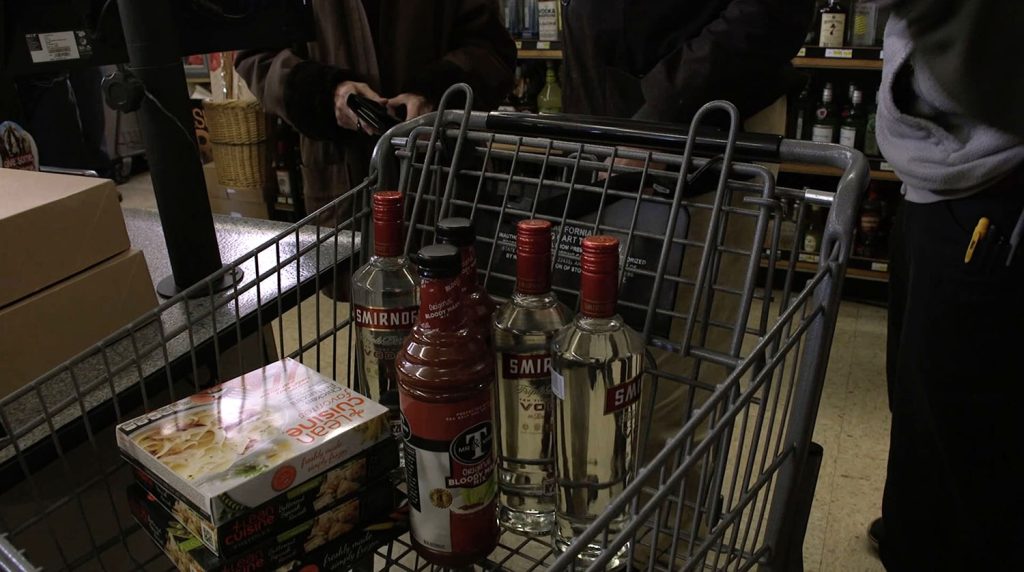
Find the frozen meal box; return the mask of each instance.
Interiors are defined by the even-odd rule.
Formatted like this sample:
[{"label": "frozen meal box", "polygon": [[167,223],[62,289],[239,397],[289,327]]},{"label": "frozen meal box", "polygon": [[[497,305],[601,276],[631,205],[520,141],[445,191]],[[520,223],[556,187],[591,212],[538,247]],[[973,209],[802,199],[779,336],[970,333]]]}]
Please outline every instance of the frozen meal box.
[{"label": "frozen meal box", "polygon": [[286,358],[119,425],[115,435],[122,454],[168,485],[214,525],[221,525],[245,507],[256,507],[391,436],[385,407],[293,360]]},{"label": "frozen meal box", "polygon": [[6,169],[0,169],[0,245],[0,269],[0,307],[30,295],[129,249],[130,245],[114,182],[105,179]]},{"label": "frozen meal box", "polygon": [[130,510],[139,524],[179,570],[193,572],[249,572],[259,570],[273,570],[278,572],[347,570],[361,558],[408,531],[408,515],[403,496],[388,483],[364,489],[359,495],[309,521],[267,539],[251,549],[233,558],[218,557],[176,520],[155,498],[136,483],[129,486],[127,491]]},{"label": "frozen meal box", "polygon": [[225,524],[215,525],[164,482],[132,462],[135,480],[194,535],[216,554],[222,557],[231,557],[284,529],[294,526],[349,500],[365,486],[387,480],[387,474],[398,466],[398,444],[393,438],[389,438],[254,508],[237,506],[237,510]]}]

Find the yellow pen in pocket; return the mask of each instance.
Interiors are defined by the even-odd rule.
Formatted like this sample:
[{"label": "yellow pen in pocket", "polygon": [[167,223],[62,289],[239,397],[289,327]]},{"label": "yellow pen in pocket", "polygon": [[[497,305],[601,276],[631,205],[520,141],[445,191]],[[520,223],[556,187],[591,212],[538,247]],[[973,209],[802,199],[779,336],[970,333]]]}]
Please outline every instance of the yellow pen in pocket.
[{"label": "yellow pen in pocket", "polygon": [[964,264],[969,263],[973,257],[976,248],[978,244],[986,235],[989,229],[990,221],[986,216],[979,219],[979,220],[975,228],[970,242],[967,248],[964,258]]}]

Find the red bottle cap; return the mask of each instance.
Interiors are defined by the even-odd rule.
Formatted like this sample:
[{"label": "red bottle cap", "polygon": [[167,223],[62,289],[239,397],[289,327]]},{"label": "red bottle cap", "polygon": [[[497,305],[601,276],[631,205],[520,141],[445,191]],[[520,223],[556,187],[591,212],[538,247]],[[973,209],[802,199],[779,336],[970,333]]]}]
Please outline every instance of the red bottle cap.
[{"label": "red bottle cap", "polygon": [[619,240],[611,236],[598,235],[585,238],[582,244],[581,269],[582,273],[580,285],[581,305],[580,312],[586,316],[596,318],[606,318],[615,315],[615,308],[617,300],[619,254]]},{"label": "red bottle cap", "polygon": [[374,227],[374,252],[376,256],[387,257],[396,257],[402,254],[404,245],[402,244],[404,207],[402,193],[395,191],[383,191],[372,194],[372,204]]},{"label": "red bottle cap", "polygon": [[530,295],[543,294],[549,292],[551,288],[550,279],[551,257],[551,238],[552,224],[547,221],[534,219],[520,221],[517,225],[516,246],[516,289],[519,293]]}]

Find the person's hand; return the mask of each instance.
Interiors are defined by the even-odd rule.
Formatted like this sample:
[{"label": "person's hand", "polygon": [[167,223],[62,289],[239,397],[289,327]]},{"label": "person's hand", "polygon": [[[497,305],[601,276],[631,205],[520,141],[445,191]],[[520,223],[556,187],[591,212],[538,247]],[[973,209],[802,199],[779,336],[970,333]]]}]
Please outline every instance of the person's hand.
[{"label": "person's hand", "polygon": [[388,105],[388,101],[377,93],[365,83],[349,81],[344,81],[337,86],[334,93],[335,115],[338,125],[345,129],[356,131],[362,131],[369,135],[373,135],[375,131],[371,126],[363,124],[356,114],[348,107],[347,101],[350,94],[355,93],[384,105]]},{"label": "person's hand", "polygon": [[398,119],[403,119],[399,113],[399,107],[404,106],[406,110],[404,120],[410,120],[433,111],[434,107],[426,98],[420,95],[412,93],[403,93],[388,99],[387,104],[388,110],[392,116]]},{"label": "person's hand", "polygon": [[[652,160],[648,161],[644,159],[629,158],[617,155],[614,162],[614,167],[632,167],[641,169],[646,166],[649,170],[661,170],[665,168],[665,164]],[[638,148],[621,146],[619,150],[625,150],[643,153],[650,153],[653,151]],[[608,175],[608,171],[598,171],[597,176],[597,180],[604,180]],[[604,162],[606,165],[611,164],[611,157],[607,157]]]}]

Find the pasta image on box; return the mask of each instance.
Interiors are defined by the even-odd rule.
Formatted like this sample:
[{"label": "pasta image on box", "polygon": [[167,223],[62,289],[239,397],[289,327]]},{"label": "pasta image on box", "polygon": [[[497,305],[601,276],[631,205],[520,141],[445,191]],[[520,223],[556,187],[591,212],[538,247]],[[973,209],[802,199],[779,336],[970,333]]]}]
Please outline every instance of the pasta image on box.
[{"label": "pasta image on box", "polygon": [[200,539],[214,553],[223,557],[230,557],[240,553],[263,539],[306,520],[349,499],[366,485],[388,481],[387,473],[398,466],[398,444],[393,438],[389,438],[256,507],[238,513],[225,523],[216,525],[206,519],[189,503],[167,485],[130,460],[136,482],[157,499],[163,507],[191,533]]},{"label": "pasta image on box", "polygon": [[217,556],[183,526],[149,493],[136,483],[129,486],[127,492],[130,510],[138,523],[179,570],[193,572],[249,572],[257,570],[274,570],[280,572],[315,570],[319,572],[348,569],[359,559],[408,531],[408,515],[402,494],[389,485],[372,485],[353,498],[305,523],[287,530],[230,559]]},{"label": "pasta image on box", "polygon": [[293,360],[285,359],[208,389],[117,426],[116,439],[123,455],[181,495],[206,520],[218,527],[242,511],[254,508],[391,436],[387,415],[387,408]]}]

